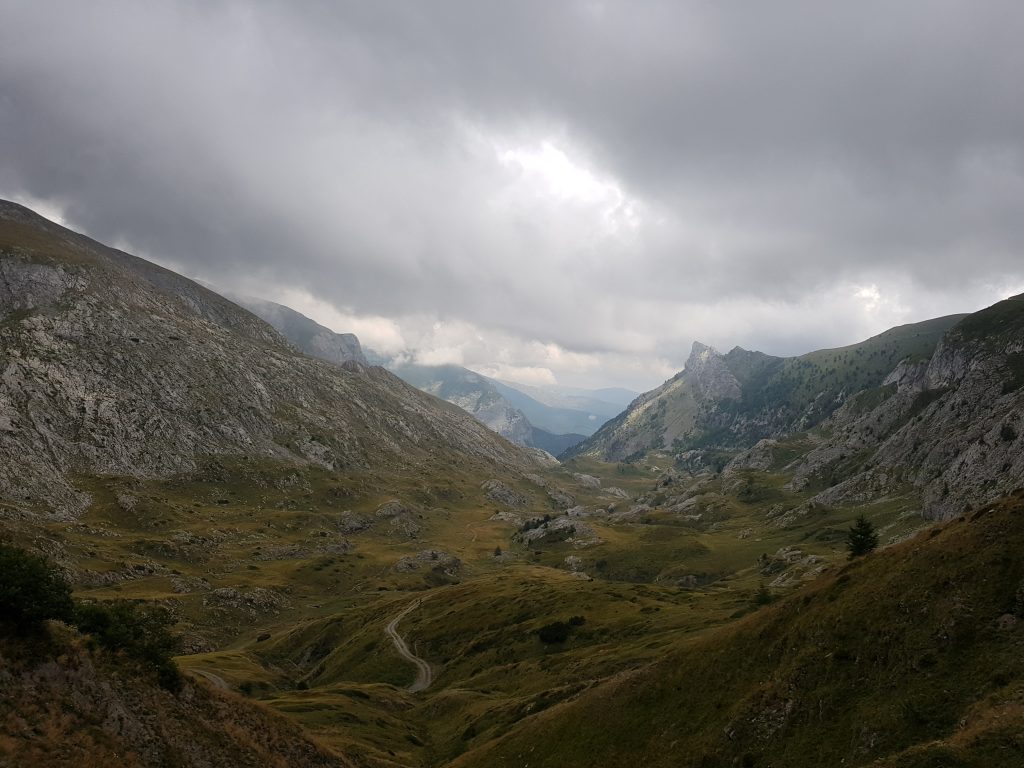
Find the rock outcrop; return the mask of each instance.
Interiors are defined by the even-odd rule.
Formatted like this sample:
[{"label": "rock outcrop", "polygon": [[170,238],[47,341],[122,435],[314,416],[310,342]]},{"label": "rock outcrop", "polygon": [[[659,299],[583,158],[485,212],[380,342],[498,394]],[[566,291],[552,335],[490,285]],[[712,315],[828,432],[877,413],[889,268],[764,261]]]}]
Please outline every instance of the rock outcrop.
[{"label": "rock outcrop", "polygon": [[929,361],[899,365],[878,390],[861,393],[826,422],[823,441],[794,464],[794,484],[799,487],[815,482],[830,486],[815,499],[824,503],[860,502],[909,487],[920,497],[926,518],[947,519],[1024,486],[1024,329],[1024,296],[1017,296],[972,315],[949,330]]}]

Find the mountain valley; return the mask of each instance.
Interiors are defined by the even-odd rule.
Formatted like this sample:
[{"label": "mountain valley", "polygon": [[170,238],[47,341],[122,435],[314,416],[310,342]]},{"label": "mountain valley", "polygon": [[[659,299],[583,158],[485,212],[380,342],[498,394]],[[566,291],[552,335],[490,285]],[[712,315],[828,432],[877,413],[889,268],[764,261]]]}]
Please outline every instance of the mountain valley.
[{"label": "mountain valley", "polygon": [[[166,608],[173,617],[183,687],[175,693],[64,622],[47,623],[44,642],[9,632],[0,643],[0,765],[81,765],[122,760],[124,765],[551,766],[1024,766],[1024,497],[1024,298],[1012,298],[975,313],[902,326],[850,347],[783,359],[737,348],[724,355],[697,343],[683,372],[628,405],[581,393],[520,392],[457,366],[384,369],[348,334],[338,334],[285,307],[244,299],[245,307],[168,270],[73,233],[11,202],[0,209],[0,539],[44,557],[86,605],[129,601]],[[860,516],[878,532],[879,551],[850,560],[846,534]],[[537,435],[540,418],[578,431],[579,445]]]}]

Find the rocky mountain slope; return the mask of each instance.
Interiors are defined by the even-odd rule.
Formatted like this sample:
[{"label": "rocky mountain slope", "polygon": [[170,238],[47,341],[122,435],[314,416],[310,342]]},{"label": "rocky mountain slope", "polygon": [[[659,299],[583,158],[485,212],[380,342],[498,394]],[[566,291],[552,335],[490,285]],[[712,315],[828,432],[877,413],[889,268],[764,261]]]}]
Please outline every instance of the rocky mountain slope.
[{"label": "rocky mountain slope", "polygon": [[[405,364],[391,367],[392,371],[406,382],[457,406],[471,414],[493,431],[515,444],[539,448],[555,455],[585,439],[583,434],[555,434],[531,424],[526,415],[503,395],[502,386],[487,378],[459,366],[422,366]],[[261,299],[229,293],[223,293],[229,298],[270,324],[286,339],[308,355],[340,365],[351,363],[389,366],[389,359],[376,353],[364,354],[356,334],[334,332],[289,307]],[[578,420],[587,418],[584,414],[571,412]],[[529,397],[521,396],[527,402]]]},{"label": "rocky mountain slope", "polygon": [[[530,413],[538,415],[547,423],[551,423],[549,416],[557,410],[534,402],[530,398],[488,378],[460,366],[452,365],[429,366],[410,364],[392,366],[393,372],[404,380],[422,390],[458,406],[474,416],[491,429],[516,444],[538,448],[555,455],[585,439],[583,434],[554,432],[536,426],[518,405],[530,408],[531,403],[537,406]],[[580,412],[571,412],[573,422],[586,422],[587,415]]]},{"label": "rocky mountain slope", "polygon": [[364,366],[369,364],[356,335],[351,333],[337,333],[294,310],[283,305],[257,298],[228,293],[227,297],[273,326],[280,334],[308,355],[340,365],[349,362],[354,362]]},{"label": "rocky mountain slope", "polygon": [[1019,435],[1024,429],[1024,297],[1017,296],[968,316],[953,316],[897,328],[855,346],[785,360],[736,349],[725,355],[696,343],[685,370],[658,389],[642,396],[626,411],[570,453],[616,459],[654,449],[670,450],[684,467],[732,457],[726,471],[775,469],[790,475],[793,489],[813,491],[812,503],[828,505],[866,503],[890,496],[913,495],[928,519],[947,519],[976,504],[985,503],[1024,485],[1024,451]]},{"label": "rocky mountain slope", "polygon": [[821,422],[858,391],[878,386],[902,360],[928,360],[945,331],[963,317],[951,316],[895,328],[863,342],[843,348],[817,351],[796,358],[779,358],[737,347],[726,354],[695,341],[685,369],[657,389],[642,395],[623,412],[568,454],[596,456],[607,460],[620,460],[652,449],[718,446],[728,448],[747,447],[760,439],[806,430]]},{"label": "rocky mountain slope", "polygon": [[441,399],[456,405],[474,416],[491,429],[512,442],[521,445],[529,445],[532,437],[532,426],[524,414],[500,395],[487,378],[467,369],[453,365],[428,366],[409,364],[393,367],[395,374],[410,384]]},{"label": "rocky mountain slope", "polygon": [[5,490],[5,511],[73,518],[89,504],[89,495],[75,484],[77,474],[164,475],[194,471],[207,456],[242,455],[348,471],[371,471],[379,467],[474,465],[527,472],[531,459],[461,411],[422,393],[380,368],[345,369],[297,353],[271,326],[226,299],[174,273],[66,230],[18,205],[4,202],[0,209],[0,484]]},{"label": "rocky mountain slope", "polygon": [[905,360],[876,388],[864,390],[840,407],[813,437],[810,450],[791,463],[794,486],[827,487],[816,498],[825,503],[852,503],[895,493],[908,487],[920,498],[926,518],[949,519],[972,507],[992,500],[1024,484],[1024,296],[1017,296],[966,317],[946,333],[930,360]]}]

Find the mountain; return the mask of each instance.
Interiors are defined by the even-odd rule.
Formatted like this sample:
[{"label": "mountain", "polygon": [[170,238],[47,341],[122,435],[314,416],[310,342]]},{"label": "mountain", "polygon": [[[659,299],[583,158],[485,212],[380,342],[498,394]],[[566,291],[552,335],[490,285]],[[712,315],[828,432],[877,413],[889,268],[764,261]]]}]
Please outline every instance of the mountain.
[{"label": "mountain", "polygon": [[429,366],[407,364],[394,367],[393,372],[405,381],[420,389],[455,405],[472,414],[489,428],[514,443],[528,446],[532,440],[532,426],[525,415],[504,398],[487,378],[459,366],[451,365]]},{"label": "mountain", "polygon": [[[524,412],[502,395],[504,387],[490,379],[458,366],[424,366],[407,364],[392,367],[393,372],[405,381],[420,389],[455,405],[470,413],[492,430],[515,444],[538,448],[555,455],[585,439],[583,434],[556,434],[532,424]],[[268,323],[290,342],[307,354],[336,364],[355,363],[362,365],[387,365],[389,360],[371,351],[368,356],[364,353],[357,337],[350,333],[336,333],[286,306],[256,298],[229,293],[225,295]],[[543,413],[546,408],[537,404],[540,409],[531,411]],[[545,419],[543,423],[553,423],[551,419]],[[520,397],[526,401],[533,402],[527,397]]]},{"label": "mountain", "polygon": [[[543,403],[519,389],[496,380],[491,380],[493,385],[499,393],[515,407],[522,411],[533,424],[553,433],[574,433],[589,436],[608,418],[618,413],[620,408],[611,404],[600,404],[598,409],[554,406]],[[584,405],[582,401],[577,401],[577,405]]]},{"label": "mountain", "polygon": [[888,495],[909,487],[920,499],[925,516],[932,519],[950,519],[979,504],[988,503],[1024,484],[1024,296],[1016,296],[966,317],[947,330],[930,359],[904,359],[877,387],[865,389],[851,398],[824,423],[810,450],[792,463],[794,486],[823,489],[816,498],[825,503],[848,502]]},{"label": "mountain", "polygon": [[283,305],[261,299],[229,293],[224,295],[271,325],[283,336],[306,354],[340,365],[350,361],[363,365],[369,364],[361,348],[358,338],[353,333],[337,333],[317,323],[311,319]]},{"label": "mountain", "polygon": [[472,414],[491,429],[516,444],[538,448],[555,455],[585,439],[585,434],[564,431],[557,428],[586,422],[586,415],[576,412],[568,412],[568,418],[563,417],[557,409],[551,409],[496,381],[459,366],[453,365],[428,366],[411,364],[392,365],[393,372],[404,380],[422,390],[458,406]]},{"label": "mountain", "polygon": [[695,341],[686,368],[660,387],[637,398],[629,408],[604,425],[595,435],[568,453],[594,456],[617,461],[652,449],[720,447],[729,448],[748,447],[760,439],[806,430],[821,422],[857,392],[879,386],[901,361],[928,360],[945,332],[965,316],[957,315],[901,326],[852,346],[818,351],[794,358],[779,358],[737,347],[726,354]]},{"label": "mountain", "polygon": [[159,477],[197,471],[210,457],[240,455],[328,469],[353,471],[469,464],[514,471],[530,467],[530,459],[459,410],[423,394],[381,368],[342,368],[297,353],[270,325],[217,294],[174,273],[71,232],[14,203],[0,203],[0,347],[3,351],[3,374],[0,378],[0,481],[16,509],[56,517],[75,517],[89,506],[91,495],[75,478],[83,473]]},{"label": "mountain", "polygon": [[555,457],[586,439],[585,435],[572,433],[564,434],[554,434],[533,425],[528,445],[543,450]]},{"label": "mountain", "polygon": [[635,399],[639,393],[620,388],[587,389],[555,385],[534,386],[513,382],[495,380],[501,384],[528,396],[535,402],[551,408],[585,413],[593,427],[591,433],[605,421],[619,413]]},{"label": "mountain", "polygon": [[1024,431],[1024,297],[1017,296],[970,315],[957,315],[896,328],[852,347],[816,352],[797,358],[782,359],[738,349],[724,355],[696,343],[685,370],[661,387],[640,397],[630,408],[568,454],[620,458],[669,448],[683,463],[731,457],[729,470],[756,469],[786,465],[793,488],[813,490],[813,504],[864,503],[873,499],[911,494],[928,519],[947,519],[1024,485],[1024,457],[1018,435]]}]

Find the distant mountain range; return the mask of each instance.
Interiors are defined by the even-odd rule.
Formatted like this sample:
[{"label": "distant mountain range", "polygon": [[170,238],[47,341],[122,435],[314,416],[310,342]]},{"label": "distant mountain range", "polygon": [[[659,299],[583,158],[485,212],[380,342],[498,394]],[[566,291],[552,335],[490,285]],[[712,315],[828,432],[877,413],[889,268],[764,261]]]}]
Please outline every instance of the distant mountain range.
[{"label": "distant mountain range", "polygon": [[[586,414],[548,407],[505,385],[462,367],[453,365],[428,366],[405,364],[392,367],[393,372],[414,386],[454,404],[471,413],[496,432],[517,444],[539,448],[555,456],[578,443],[593,431],[593,426],[585,433],[559,429],[567,424],[588,425]],[[554,427],[549,430],[541,425]]]},{"label": "distant mountain range", "polygon": [[[363,350],[357,337],[350,333],[337,333],[286,306],[258,298],[222,292],[226,296],[267,322],[299,349],[309,355],[337,364],[379,365],[387,368],[415,387],[462,408],[495,432],[516,444],[541,449],[555,456],[577,444],[593,432],[608,418],[617,414],[635,393],[617,389],[597,390],[522,387],[494,380],[457,365],[426,366],[411,364],[396,364],[393,359],[372,350]],[[536,399],[521,389],[526,389],[548,402]]]}]

